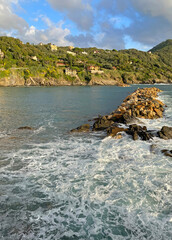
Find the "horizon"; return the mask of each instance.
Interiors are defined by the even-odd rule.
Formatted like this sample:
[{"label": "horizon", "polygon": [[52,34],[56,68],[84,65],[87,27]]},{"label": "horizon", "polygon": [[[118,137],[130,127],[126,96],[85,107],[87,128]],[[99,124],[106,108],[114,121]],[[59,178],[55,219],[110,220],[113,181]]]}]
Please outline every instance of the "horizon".
[{"label": "horizon", "polygon": [[0,0],[0,35],[18,38],[25,43],[38,44],[41,42],[45,44],[50,43],[60,46],[71,46],[85,48],[95,47],[101,49],[118,50],[131,49],[135,49],[143,51],[148,51],[158,44],[172,38],[171,30],[172,24],[171,9],[172,11],[172,4],[170,0],[160,0],[155,4],[154,0],[140,0],[139,2],[135,0],[92,0],[63,0],[63,2],[56,0],[5,0]]}]

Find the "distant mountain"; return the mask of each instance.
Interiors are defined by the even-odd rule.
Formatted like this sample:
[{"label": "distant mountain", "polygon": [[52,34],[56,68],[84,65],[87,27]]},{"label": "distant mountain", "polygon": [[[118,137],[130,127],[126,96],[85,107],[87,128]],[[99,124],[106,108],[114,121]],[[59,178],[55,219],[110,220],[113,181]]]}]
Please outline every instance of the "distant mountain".
[{"label": "distant mountain", "polygon": [[172,40],[170,39],[167,40],[159,44],[150,50],[152,53],[156,54],[160,57],[161,61],[165,63],[167,65],[171,67],[172,67]]},{"label": "distant mountain", "polygon": [[172,39],[169,39],[157,45],[150,50],[152,53],[163,52],[168,52],[168,53],[172,52]]}]

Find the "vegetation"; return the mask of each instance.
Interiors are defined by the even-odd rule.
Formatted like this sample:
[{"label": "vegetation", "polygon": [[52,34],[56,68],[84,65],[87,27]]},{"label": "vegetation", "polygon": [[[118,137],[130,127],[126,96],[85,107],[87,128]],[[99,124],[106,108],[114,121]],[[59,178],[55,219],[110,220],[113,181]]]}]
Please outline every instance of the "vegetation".
[{"label": "vegetation", "polygon": [[[26,79],[33,77],[42,77],[46,79],[52,78],[57,79],[62,78],[71,81],[76,78],[72,76],[65,76],[64,69],[68,67],[77,71],[77,75],[81,81],[89,82],[93,76],[88,69],[89,66],[97,66],[107,74],[108,73],[112,79],[122,79],[124,83],[132,83],[136,81],[143,83],[154,82],[158,79],[163,79],[172,80],[172,40],[168,40],[156,46],[148,52],[139,51],[135,49],[123,50],[118,51],[114,49],[112,50],[106,50],[94,48],[79,48],[69,49],[69,47],[58,47],[56,52],[51,50],[51,44],[44,44],[34,45],[28,43],[24,44],[18,39],[10,37],[0,37],[0,53],[3,52],[4,57],[0,55],[0,78],[9,76],[11,70],[20,70],[20,75]],[[72,55],[66,51],[74,52]],[[101,74],[97,73],[95,74],[101,77]]]}]

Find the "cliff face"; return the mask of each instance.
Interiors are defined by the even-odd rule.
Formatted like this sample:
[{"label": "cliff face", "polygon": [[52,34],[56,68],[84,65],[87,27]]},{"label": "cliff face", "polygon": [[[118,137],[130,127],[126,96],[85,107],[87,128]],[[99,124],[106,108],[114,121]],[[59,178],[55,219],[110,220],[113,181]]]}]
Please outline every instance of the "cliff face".
[{"label": "cliff face", "polygon": [[8,77],[0,78],[0,86],[6,86],[4,87],[11,86],[23,86],[25,85],[25,81],[24,78],[21,78],[17,76],[12,76]]},{"label": "cliff face", "polygon": [[[46,78],[36,77],[30,77],[26,80],[22,77],[17,76],[13,76],[5,77],[0,79],[0,86],[8,87],[13,86],[63,86],[84,86],[89,85],[87,86],[99,85],[101,86],[105,85],[109,85],[124,86],[127,84],[143,84],[143,82],[135,78],[123,81],[122,77],[118,77],[114,78],[109,75],[100,76],[96,76],[94,75],[89,82],[83,81],[82,81],[78,78],[75,79],[71,81],[66,80],[62,78],[58,79],[52,78],[44,79]],[[165,79],[161,78],[163,79],[156,79],[153,81],[149,81],[145,82],[145,84],[162,83],[172,83],[172,80]]]}]

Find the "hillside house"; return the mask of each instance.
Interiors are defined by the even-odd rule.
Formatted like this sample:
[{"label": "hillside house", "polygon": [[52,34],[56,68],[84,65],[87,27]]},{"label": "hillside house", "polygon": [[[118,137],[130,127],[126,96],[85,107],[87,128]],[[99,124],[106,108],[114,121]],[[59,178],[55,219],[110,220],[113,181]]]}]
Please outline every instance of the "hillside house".
[{"label": "hillside house", "polygon": [[37,56],[32,56],[31,59],[35,61],[39,61],[38,60]]},{"label": "hillside house", "polygon": [[84,51],[84,52],[81,53],[84,55],[88,55],[88,53]]},{"label": "hillside house", "polygon": [[63,67],[67,65],[64,63],[65,62],[60,61],[56,63],[57,68],[58,67]]},{"label": "hillside house", "polygon": [[76,56],[76,53],[69,51],[67,51],[67,54],[69,54],[73,56]]},{"label": "hillside house", "polygon": [[53,44],[50,45],[51,51],[57,51],[57,46]]},{"label": "hillside house", "polygon": [[73,50],[75,48],[72,46],[67,47],[70,49],[68,50]]},{"label": "hillside house", "polygon": [[100,74],[104,73],[104,71],[100,70],[101,69],[97,66],[88,66],[87,68],[87,72],[88,71],[93,74],[97,73]]},{"label": "hillside house", "polygon": [[72,77],[76,77],[77,75],[77,71],[69,68],[66,68],[65,70],[65,74],[71,76]]},{"label": "hillside house", "polygon": [[95,70],[93,71],[98,71],[99,69],[99,67],[97,66],[90,65],[92,66],[88,66],[87,69],[88,71]]},{"label": "hillside house", "polygon": [[0,58],[3,59],[5,55],[0,48]]},{"label": "hillside house", "polygon": [[43,43],[41,42],[38,44],[41,46],[43,46]]}]

